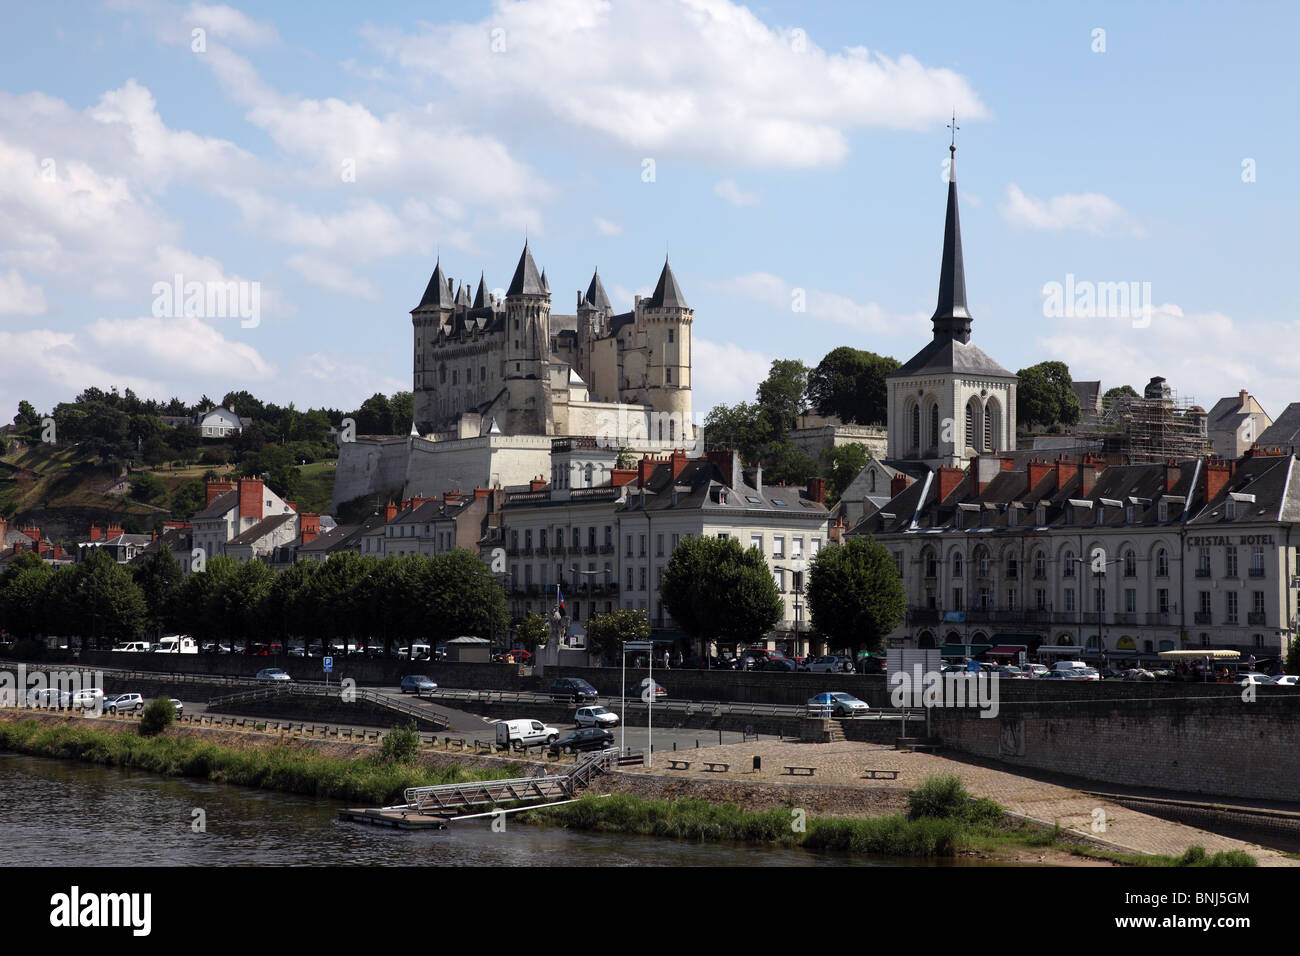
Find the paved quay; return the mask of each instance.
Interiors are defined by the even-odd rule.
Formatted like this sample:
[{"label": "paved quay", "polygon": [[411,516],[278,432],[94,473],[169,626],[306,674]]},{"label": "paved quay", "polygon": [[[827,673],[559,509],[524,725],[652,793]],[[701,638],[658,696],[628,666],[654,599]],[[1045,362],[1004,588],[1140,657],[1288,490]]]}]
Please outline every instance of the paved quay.
[{"label": "paved quay", "polygon": [[[653,768],[627,768],[631,773],[739,784],[811,784],[859,788],[896,797],[920,785],[929,775],[945,773],[958,776],[973,796],[990,798],[1012,813],[1059,826],[1110,849],[1128,853],[1178,855],[1197,844],[1210,853],[1242,849],[1255,857],[1261,866],[1298,866],[1300,862],[1271,849],[1135,811],[1095,795],[1013,772],[930,753],[898,751],[887,745],[852,742],[812,743],[763,741],[711,747],[677,753],[655,752]],[[899,772],[896,779],[867,779],[867,770]],[[811,776],[788,774],[786,766],[815,768]],[[688,770],[668,770],[671,758],[691,762]],[[730,764],[727,772],[708,772],[705,762]],[[1104,819],[1105,832],[1093,833],[1093,821]],[[761,757],[761,771],[752,770],[753,756]]]}]

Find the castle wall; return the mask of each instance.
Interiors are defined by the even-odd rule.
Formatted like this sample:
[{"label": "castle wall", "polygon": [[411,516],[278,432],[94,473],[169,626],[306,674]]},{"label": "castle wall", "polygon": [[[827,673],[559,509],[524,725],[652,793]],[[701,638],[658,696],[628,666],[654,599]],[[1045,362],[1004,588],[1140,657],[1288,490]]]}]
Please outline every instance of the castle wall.
[{"label": "castle wall", "polygon": [[340,505],[361,495],[372,494],[381,490],[402,487],[406,479],[408,461],[409,439],[405,437],[377,437],[361,436],[354,441],[341,443],[335,479],[332,508],[336,513]]},{"label": "castle wall", "polygon": [[412,439],[410,458],[405,477],[403,497],[419,494],[433,496],[452,490],[467,492],[476,487],[523,485],[538,475],[549,476],[551,472],[550,457],[551,439],[545,436],[523,435],[492,435],[475,438],[435,442],[419,439]]}]

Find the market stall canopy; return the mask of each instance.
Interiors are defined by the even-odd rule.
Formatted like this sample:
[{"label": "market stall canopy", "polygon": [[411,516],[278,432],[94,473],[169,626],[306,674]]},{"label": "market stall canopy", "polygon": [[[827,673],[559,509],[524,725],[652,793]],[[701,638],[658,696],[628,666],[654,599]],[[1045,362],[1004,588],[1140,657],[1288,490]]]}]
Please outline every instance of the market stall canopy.
[{"label": "market stall canopy", "polygon": [[1196,660],[1208,658],[1218,660],[1235,660],[1240,658],[1240,652],[1235,650],[1213,649],[1204,649],[1200,650],[1177,650],[1161,651],[1158,656],[1163,659],[1182,660]]}]

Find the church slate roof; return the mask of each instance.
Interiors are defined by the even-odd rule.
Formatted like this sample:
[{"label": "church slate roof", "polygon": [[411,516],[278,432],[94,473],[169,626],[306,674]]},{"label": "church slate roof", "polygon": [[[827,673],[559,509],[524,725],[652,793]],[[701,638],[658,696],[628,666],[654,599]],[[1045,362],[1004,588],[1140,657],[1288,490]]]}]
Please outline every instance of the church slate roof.
[{"label": "church slate roof", "polygon": [[952,373],[1014,379],[1018,377],[1003,367],[976,345],[949,338],[934,339],[896,371],[888,374],[887,378],[936,373]]},{"label": "church slate roof", "polygon": [[454,307],[454,298],[450,290],[447,286],[448,281],[441,269],[440,260],[435,264],[435,269],[417,309],[450,309]]},{"label": "church slate roof", "polygon": [[612,306],[601,281],[597,269],[594,273],[585,296],[585,301],[596,308],[612,312]]}]

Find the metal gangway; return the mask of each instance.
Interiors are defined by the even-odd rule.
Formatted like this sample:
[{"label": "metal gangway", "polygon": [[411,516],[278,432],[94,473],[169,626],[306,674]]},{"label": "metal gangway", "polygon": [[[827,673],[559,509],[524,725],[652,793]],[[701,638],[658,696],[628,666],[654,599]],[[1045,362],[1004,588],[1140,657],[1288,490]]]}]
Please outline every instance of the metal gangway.
[{"label": "metal gangway", "polygon": [[[210,699],[206,706],[210,709],[285,696],[338,697],[341,692],[337,684],[294,682],[275,682]],[[440,730],[450,726],[450,720],[442,713],[412,704],[369,689],[356,688],[350,691],[356,701],[365,701],[395,713],[431,722]]]},{"label": "metal gangway", "polygon": [[522,778],[410,788],[403,791],[407,810],[439,815],[454,814],[471,808],[504,804],[524,800],[541,800],[554,801],[572,799],[582,790],[588,788],[595,777],[607,771],[618,758],[620,750],[614,748],[588,753],[560,774]]}]

